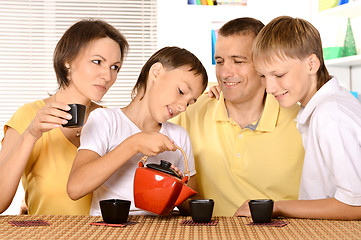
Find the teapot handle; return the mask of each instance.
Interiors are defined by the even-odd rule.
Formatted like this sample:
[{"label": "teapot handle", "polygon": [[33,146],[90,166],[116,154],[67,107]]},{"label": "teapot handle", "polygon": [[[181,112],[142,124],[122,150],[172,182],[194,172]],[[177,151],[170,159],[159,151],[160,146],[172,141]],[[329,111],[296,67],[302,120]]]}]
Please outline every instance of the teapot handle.
[{"label": "teapot handle", "polygon": [[[183,153],[185,167],[186,169],[184,173],[184,175],[188,174],[189,179],[190,177],[190,173],[189,175],[190,171],[189,170],[187,158],[185,153],[182,148],[176,145],[175,146],[176,148],[181,151],[182,155]],[[144,165],[148,158],[148,156],[144,156],[140,159],[139,163],[139,167],[142,167]]]}]

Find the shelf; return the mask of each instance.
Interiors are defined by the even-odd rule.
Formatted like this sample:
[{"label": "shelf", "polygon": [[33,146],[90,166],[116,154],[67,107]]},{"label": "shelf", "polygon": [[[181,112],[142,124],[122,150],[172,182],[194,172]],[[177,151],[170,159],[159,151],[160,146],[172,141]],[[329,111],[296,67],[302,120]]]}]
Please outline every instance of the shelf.
[{"label": "shelf", "polygon": [[327,60],[325,60],[325,63],[327,67],[346,67],[357,66],[361,66],[361,55],[353,55],[355,56],[351,56],[339,58]]},{"label": "shelf", "polygon": [[359,0],[355,2],[352,2],[338,6],[325,10],[319,12],[319,14],[323,16],[342,17],[348,17],[352,18],[353,17],[360,16],[361,14],[361,0]]}]

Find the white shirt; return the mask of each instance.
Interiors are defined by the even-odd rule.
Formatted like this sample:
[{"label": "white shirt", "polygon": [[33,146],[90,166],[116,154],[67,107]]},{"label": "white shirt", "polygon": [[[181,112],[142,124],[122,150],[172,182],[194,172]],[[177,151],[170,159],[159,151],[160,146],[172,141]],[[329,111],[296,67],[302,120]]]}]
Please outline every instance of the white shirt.
[{"label": "white shirt", "polygon": [[[78,149],[87,149],[95,152],[102,156],[114,149],[123,141],[130,136],[142,131],[118,108],[110,109],[103,108],[94,110],[90,115],[82,131],[81,140],[81,145]],[[140,159],[145,155],[139,153],[130,159],[120,168],[103,184],[97,189],[93,193],[90,215],[101,215],[99,204],[99,200],[116,198],[131,201],[130,214],[150,214],[147,212],[141,211],[134,206],[133,187],[134,176]],[[196,174],[195,169],[193,152],[188,134],[184,128],[169,122],[164,122],[159,132],[167,136],[183,149],[187,157],[190,176]],[[172,163],[184,173],[185,170],[183,154],[178,150],[174,152],[168,151],[147,159],[146,164],[151,163],[155,163],[159,164],[161,160],[166,160]]]},{"label": "white shirt", "polygon": [[299,198],[307,200],[316,199],[335,198],[340,201],[347,204],[357,206],[361,206],[361,104],[349,91],[340,86],[336,78],[333,78],[320,88],[306,106],[300,109],[297,119],[297,127],[301,133],[305,150],[305,156],[300,188],[300,193]]}]

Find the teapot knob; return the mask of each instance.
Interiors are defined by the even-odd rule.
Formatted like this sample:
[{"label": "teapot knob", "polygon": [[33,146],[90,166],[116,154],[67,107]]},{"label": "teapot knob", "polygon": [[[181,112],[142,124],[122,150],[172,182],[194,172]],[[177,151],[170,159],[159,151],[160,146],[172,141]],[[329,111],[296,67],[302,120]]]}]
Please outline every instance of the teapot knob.
[{"label": "teapot knob", "polygon": [[161,160],[161,166],[163,166],[165,168],[170,168],[171,167],[171,163],[167,161],[163,160]]},{"label": "teapot knob", "polygon": [[176,171],[171,168],[171,163],[165,160],[161,160],[160,164],[159,165],[155,164],[147,164],[147,167],[160,171],[164,172],[165,173],[170,174],[176,177],[181,178],[180,174]]}]

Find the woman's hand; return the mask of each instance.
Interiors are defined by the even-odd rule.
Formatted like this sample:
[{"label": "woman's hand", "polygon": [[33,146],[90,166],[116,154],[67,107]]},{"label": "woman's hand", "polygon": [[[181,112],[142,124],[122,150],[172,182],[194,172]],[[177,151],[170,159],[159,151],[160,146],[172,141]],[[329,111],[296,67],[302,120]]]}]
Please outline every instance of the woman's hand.
[{"label": "woman's hand", "polygon": [[65,112],[71,109],[67,104],[53,101],[47,104],[41,109],[37,113],[33,120],[29,125],[26,131],[36,140],[40,138],[44,132],[46,132],[58,127],[63,124],[66,124],[72,117],[69,113]]},{"label": "woman's hand", "polygon": [[240,216],[251,217],[251,215],[249,207],[249,200],[248,200],[244,202],[238,209],[233,216],[236,217],[236,216]]},{"label": "woman's hand", "polygon": [[216,98],[218,100],[220,96],[221,90],[219,86],[220,85],[215,85],[210,87],[208,92],[208,96],[212,98]]}]

